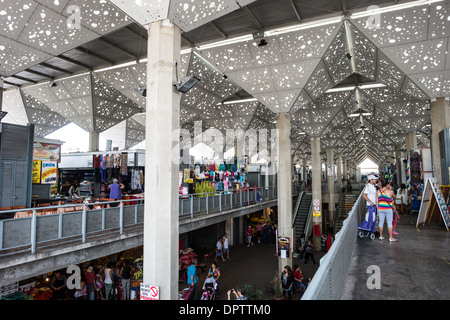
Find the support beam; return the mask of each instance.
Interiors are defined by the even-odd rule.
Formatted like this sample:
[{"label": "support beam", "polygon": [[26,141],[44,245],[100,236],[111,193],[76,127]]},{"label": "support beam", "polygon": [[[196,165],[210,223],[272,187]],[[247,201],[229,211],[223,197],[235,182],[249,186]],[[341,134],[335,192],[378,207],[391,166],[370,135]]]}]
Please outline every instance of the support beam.
[{"label": "support beam", "polygon": [[87,48],[81,47],[79,47],[73,48],[78,51],[96,58],[97,59],[104,61],[111,65],[114,65],[114,62],[94,52],[89,51]]},{"label": "support beam", "polygon": [[450,128],[450,108],[449,101],[443,97],[441,98],[437,98],[435,101],[431,102],[431,124],[432,128],[431,139],[432,154],[433,164],[434,177],[440,182],[438,183],[443,183],[441,163],[442,158],[439,138],[439,134],[442,130],[446,128]]},{"label": "support beam", "polygon": [[[329,220],[330,226],[333,225],[335,213],[335,187],[334,166],[334,149],[332,148],[328,148],[326,149],[327,155],[327,169],[326,167],[329,198],[328,208],[329,212]],[[328,167],[330,166],[333,168],[331,174],[328,171]]]},{"label": "support beam", "polygon": [[0,113],[2,110],[3,94],[4,90],[3,85],[4,87],[4,82],[3,77],[0,77]]},{"label": "support beam", "polygon": [[68,57],[61,55],[55,57],[62,60],[63,60],[72,64],[77,65],[86,69],[91,70],[92,70],[92,67],[80,62]]},{"label": "support beam", "polygon": [[337,156],[337,181],[340,185],[342,182],[342,157],[340,153],[338,153]]},{"label": "support beam", "polygon": [[289,1],[296,16],[300,24],[302,21],[302,19],[300,13],[296,7],[293,1],[294,0],[289,0]]},{"label": "support beam", "polygon": [[228,35],[223,32],[224,31],[220,29],[215,23],[211,22],[208,23],[216,30],[216,32],[224,38],[227,39],[228,37]]},{"label": "support beam", "polygon": [[94,152],[99,151],[100,133],[98,132],[92,131],[90,132],[89,133],[89,152]]},{"label": "support beam", "polygon": [[63,73],[70,75],[73,75],[73,73],[64,69],[54,66],[44,62],[43,62],[41,63],[40,64],[40,65],[46,68],[52,69],[57,71]]},{"label": "support beam", "polygon": [[311,138],[312,178],[312,195],[313,205],[319,208],[320,216],[313,216],[313,244],[315,251],[320,250],[321,246],[322,220],[322,203],[321,180],[321,170],[320,147],[320,137],[313,137]]},{"label": "support beam", "polygon": [[244,6],[246,7],[242,7],[243,10],[252,21],[257,27],[260,31],[264,31],[264,29],[263,27],[253,14],[248,7]]},{"label": "support beam", "polygon": [[406,133],[405,137],[406,139],[406,148],[408,155],[412,148],[413,149],[417,149],[417,139],[415,131],[411,132]]},{"label": "support beam", "polygon": [[290,113],[279,113],[277,116],[277,123],[276,123],[278,134],[277,144],[278,160],[278,170],[277,174],[278,192],[278,236],[289,237],[291,246],[291,249],[288,258],[280,257],[278,266],[281,273],[285,265],[288,265],[292,267],[292,245],[294,242],[292,224],[292,173],[291,140],[290,140],[291,124]]},{"label": "support beam", "polygon": [[12,75],[11,77],[27,82],[35,84],[38,82],[34,80],[33,80],[23,77],[16,75]]},{"label": "support beam", "polygon": [[175,147],[179,141],[180,109],[181,94],[174,88],[173,84],[176,80],[175,61],[180,62],[181,37],[181,29],[168,20],[152,22],[148,27],[147,93],[146,108],[147,112],[146,121],[146,148],[145,161],[146,165],[145,178],[152,186],[152,192],[145,192],[144,223],[144,258],[143,283],[151,285],[160,286],[160,300],[178,300],[179,213],[178,194],[179,150]]},{"label": "support beam", "polygon": [[[122,53],[123,54],[135,60],[136,60],[140,59],[132,53],[126,50],[121,48],[114,44],[108,41],[103,38],[97,38],[95,41],[101,42],[102,44],[111,48]],[[154,48],[151,49],[154,50]]]}]

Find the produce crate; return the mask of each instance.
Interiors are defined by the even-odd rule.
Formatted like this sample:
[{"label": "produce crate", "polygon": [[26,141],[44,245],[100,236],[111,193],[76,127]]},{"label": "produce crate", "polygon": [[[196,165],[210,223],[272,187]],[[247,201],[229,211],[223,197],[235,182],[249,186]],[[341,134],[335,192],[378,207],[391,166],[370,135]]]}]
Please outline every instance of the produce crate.
[{"label": "produce crate", "polygon": [[14,293],[6,295],[1,297],[1,300],[25,300],[26,296],[26,294],[21,292],[14,292]]}]

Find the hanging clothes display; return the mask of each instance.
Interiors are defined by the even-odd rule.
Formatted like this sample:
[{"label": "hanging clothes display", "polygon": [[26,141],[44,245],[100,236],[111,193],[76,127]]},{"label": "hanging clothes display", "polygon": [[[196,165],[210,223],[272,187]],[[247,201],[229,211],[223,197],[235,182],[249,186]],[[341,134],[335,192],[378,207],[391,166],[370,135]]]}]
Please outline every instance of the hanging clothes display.
[{"label": "hanging clothes display", "polygon": [[127,168],[128,160],[128,154],[124,152],[121,155],[120,170],[120,174],[123,175],[128,175],[128,166]]}]

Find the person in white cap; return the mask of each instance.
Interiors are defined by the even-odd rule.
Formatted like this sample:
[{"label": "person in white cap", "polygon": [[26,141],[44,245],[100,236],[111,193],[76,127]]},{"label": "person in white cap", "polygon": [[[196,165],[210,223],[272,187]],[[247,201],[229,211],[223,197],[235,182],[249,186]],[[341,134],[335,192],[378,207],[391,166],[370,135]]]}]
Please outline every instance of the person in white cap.
[{"label": "person in white cap", "polygon": [[376,207],[376,197],[377,191],[375,186],[377,181],[377,177],[372,174],[368,176],[368,182],[364,189],[363,196],[366,201],[367,205],[367,207]]}]

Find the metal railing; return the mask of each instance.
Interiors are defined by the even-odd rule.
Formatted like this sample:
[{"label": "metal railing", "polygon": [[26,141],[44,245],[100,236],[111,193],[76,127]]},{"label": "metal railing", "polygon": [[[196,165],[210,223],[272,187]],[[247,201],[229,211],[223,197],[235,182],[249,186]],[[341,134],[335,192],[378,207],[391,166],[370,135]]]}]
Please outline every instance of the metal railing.
[{"label": "metal railing", "polygon": [[[80,242],[85,243],[89,237],[93,237],[113,233],[123,234],[125,227],[142,225],[144,221],[144,199],[127,199],[125,200],[107,201],[91,203],[77,203],[55,206],[19,209],[2,211],[2,213],[29,213],[21,217],[0,220],[0,255],[5,256],[25,252],[35,254],[36,250],[57,244]],[[277,187],[264,188],[258,187],[213,195],[203,194],[181,195],[179,201],[179,212],[180,218],[221,212],[277,199]],[[293,196],[298,193],[298,187],[293,185]]]},{"label": "metal railing", "polygon": [[[184,195],[180,195],[179,206],[179,212],[180,218],[190,217],[192,218],[196,215],[203,214],[207,214],[225,211],[240,207],[252,205],[261,202],[277,199],[277,187],[253,187],[244,189],[230,191],[226,193],[222,192],[212,195],[208,193],[201,193]],[[293,196],[295,189],[293,185]]]},{"label": "metal railing", "polygon": [[295,208],[294,209],[292,220],[292,225],[294,225],[298,212],[300,205],[300,204],[305,193],[304,191],[301,191],[298,197]]},{"label": "metal railing", "polygon": [[350,268],[354,249],[356,243],[359,223],[366,207],[366,202],[362,196],[362,192],[344,222],[342,229],[336,234],[334,242],[325,256],[323,256],[320,262],[320,266],[316,272],[302,298],[302,300],[341,300],[345,290],[345,286]]},{"label": "metal railing", "polygon": [[[143,200],[133,199],[131,200],[121,200],[91,203],[78,203],[55,206],[10,210],[1,212],[25,213],[30,212],[29,216],[0,220],[0,253],[7,250],[14,254],[29,251],[35,255],[38,244],[41,249],[52,244],[57,240],[59,244],[63,243],[78,242],[86,243],[88,235],[99,233],[106,234],[112,232],[123,234],[124,228],[128,226],[142,224],[144,216],[144,207]],[[127,205],[135,201],[139,201],[134,205]]]}]

